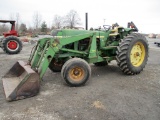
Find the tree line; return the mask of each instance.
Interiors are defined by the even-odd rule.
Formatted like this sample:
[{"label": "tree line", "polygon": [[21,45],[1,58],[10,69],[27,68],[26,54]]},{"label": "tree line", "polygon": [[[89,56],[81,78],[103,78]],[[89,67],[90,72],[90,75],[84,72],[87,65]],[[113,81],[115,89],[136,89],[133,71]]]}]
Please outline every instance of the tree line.
[{"label": "tree line", "polygon": [[[47,32],[49,32],[53,29],[69,28],[72,29],[76,27],[77,25],[81,25],[81,20],[78,13],[74,10],[70,10],[65,16],[55,15],[54,14],[52,24],[49,28],[45,20],[42,20],[42,16],[39,12],[35,12],[32,17],[33,17],[32,20],[33,26],[31,26],[27,27],[26,23],[20,22],[21,21],[20,16],[21,15],[19,13],[14,14],[16,15],[10,14],[10,15],[9,19],[11,20],[15,20],[16,22],[16,30],[17,30],[19,34],[24,34],[28,33],[39,34],[47,34]],[[9,31],[11,26],[9,24],[1,23],[0,24],[0,34],[1,36],[3,32]]]}]

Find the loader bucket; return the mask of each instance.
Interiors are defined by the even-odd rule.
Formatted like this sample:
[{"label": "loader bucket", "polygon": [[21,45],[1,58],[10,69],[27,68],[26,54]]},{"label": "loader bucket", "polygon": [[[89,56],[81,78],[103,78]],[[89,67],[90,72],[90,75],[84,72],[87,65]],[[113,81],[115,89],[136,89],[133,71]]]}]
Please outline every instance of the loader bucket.
[{"label": "loader bucket", "polygon": [[39,74],[32,70],[30,65],[26,65],[26,63],[22,61],[17,61],[13,66],[5,75],[2,79],[4,91],[6,98],[7,101],[19,100],[22,99],[34,96],[39,92],[40,84],[40,80]]}]

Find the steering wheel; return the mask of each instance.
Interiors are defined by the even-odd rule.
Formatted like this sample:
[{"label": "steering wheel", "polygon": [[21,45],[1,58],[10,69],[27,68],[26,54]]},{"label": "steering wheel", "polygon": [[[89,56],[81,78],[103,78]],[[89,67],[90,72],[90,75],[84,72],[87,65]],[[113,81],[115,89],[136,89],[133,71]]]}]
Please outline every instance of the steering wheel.
[{"label": "steering wheel", "polygon": [[103,25],[104,29],[107,31],[111,29],[111,26],[109,25]]}]

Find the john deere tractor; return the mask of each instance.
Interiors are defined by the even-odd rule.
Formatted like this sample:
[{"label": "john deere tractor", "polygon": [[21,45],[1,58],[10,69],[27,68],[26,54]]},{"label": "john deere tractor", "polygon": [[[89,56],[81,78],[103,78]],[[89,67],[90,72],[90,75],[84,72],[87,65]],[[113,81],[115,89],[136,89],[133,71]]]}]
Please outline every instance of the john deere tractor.
[{"label": "john deere tractor", "polygon": [[19,53],[22,49],[22,43],[17,36],[18,36],[18,34],[16,30],[15,29],[15,21],[13,20],[0,20],[0,23],[10,23],[11,25],[11,30],[8,32],[3,33],[4,37],[0,40],[0,46],[3,50],[5,52],[9,54],[15,54]]},{"label": "john deere tractor", "polygon": [[39,92],[40,86],[40,82],[48,67],[54,72],[61,72],[62,79],[70,86],[82,86],[88,81],[91,76],[91,69],[89,64],[93,63],[94,65],[99,66],[104,66],[113,60],[116,60],[119,67],[124,74],[131,75],[135,75],[140,73],[146,65],[148,57],[148,45],[147,41],[145,37],[139,33],[137,28],[133,22],[129,22],[127,28],[120,27],[119,25],[107,26],[109,25],[104,25],[104,29],[94,30],[78,30],[66,29],[56,30],[52,31],[53,38],[48,38],[40,39],[32,52],[28,61],[29,62],[18,61],[6,74],[2,79],[6,98],[9,101],[23,99],[29,97],[35,96]]}]

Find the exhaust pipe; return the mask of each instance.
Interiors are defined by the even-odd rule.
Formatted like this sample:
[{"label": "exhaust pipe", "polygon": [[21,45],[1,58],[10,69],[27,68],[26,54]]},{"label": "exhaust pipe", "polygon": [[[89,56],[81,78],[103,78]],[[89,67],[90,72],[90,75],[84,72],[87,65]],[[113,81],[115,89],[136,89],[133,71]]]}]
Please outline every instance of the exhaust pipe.
[{"label": "exhaust pipe", "polygon": [[88,13],[86,13],[85,15],[85,19],[86,23],[85,21],[86,25],[85,26],[86,30],[88,30]]}]

